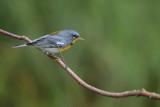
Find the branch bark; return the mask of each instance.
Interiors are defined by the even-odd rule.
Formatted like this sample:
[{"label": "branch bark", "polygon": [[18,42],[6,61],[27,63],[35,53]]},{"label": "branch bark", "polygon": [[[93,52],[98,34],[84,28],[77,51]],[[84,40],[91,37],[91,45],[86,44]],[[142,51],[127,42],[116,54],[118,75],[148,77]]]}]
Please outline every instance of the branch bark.
[{"label": "branch bark", "polygon": [[[160,100],[160,94],[155,93],[153,92],[149,92],[144,89],[138,90],[129,91],[119,92],[121,93],[111,92],[105,91],[94,87],[88,84],[79,77],[67,66],[65,64],[61,59],[54,55],[48,55],[48,57],[52,58],[54,60],[66,71],[81,85],[89,90],[101,95],[109,97],[118,98],[122,98],[132,96],[138,96],[136,97],[141,96],[148,97],[148,98]],[[14,34],[1,29],[0,28],[0,33],[8,36],[19,40],[23,40],[27,42],[31,42],[31,41],[28,37],[24,36],[19,36]]]}]

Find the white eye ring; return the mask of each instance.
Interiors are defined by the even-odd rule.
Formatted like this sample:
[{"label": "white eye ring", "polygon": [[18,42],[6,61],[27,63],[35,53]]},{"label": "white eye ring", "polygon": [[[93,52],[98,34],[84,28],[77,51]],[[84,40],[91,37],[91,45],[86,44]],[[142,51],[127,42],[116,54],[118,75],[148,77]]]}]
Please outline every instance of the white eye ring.
[{"label": "white eye ring", "polygon": [[77,38],[77,35],[76,34],[72,34],[73,38],[73,39]]}]

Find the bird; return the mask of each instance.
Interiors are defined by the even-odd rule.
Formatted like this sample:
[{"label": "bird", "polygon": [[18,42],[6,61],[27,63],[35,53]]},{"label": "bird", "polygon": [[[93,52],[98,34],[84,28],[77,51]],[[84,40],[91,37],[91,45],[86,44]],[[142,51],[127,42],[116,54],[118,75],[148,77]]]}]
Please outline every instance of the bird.
[{"label": "bird", "polygon": [[38,48],[43,51],[43,52],[47,54],[51,54],[58,53],[64,51],[68,49],[78,40],[84,40],[77,31],[70,29],[66,29],[64,30],[53,32],[49,34],[43,36],[32,41],[28,43],[23,44],[15,46],[13,46],[13,48],[17,48],[22,47],[30,46]]}]

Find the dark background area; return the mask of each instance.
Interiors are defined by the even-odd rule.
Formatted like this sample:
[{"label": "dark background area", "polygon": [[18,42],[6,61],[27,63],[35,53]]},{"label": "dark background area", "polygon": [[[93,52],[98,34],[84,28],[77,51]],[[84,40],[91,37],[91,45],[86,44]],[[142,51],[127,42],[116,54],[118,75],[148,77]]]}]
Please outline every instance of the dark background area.
[{"label": "dark background area", "polygon": [[[1,0],[0,5],[0,29],[6,30],[15,34],[28,36],[30,39],[34,39],[57,30],[69,29],[73,29],[79,32],[84,41],[78,41],[68,50],[62,53],[68,66],[86,82],[98,88],[113,92],[120,92],[128,90],[132,90],[145,88],[149,91],[160,93],[160,47],[160,29],[160,0],[136,0],[132,1],[124,0],[37,0]],[[0,106],[3,107],[107,107],[156,107],[160,107],[160,102],[158,101],[143,97],[112,98],[101,96],[89,91],[81,86],[56,63],[45,55],[34,48],[29,47],[13,49],[12,46],[24,43],[24,41],[13,39],[1,34],[0,35]]]}]

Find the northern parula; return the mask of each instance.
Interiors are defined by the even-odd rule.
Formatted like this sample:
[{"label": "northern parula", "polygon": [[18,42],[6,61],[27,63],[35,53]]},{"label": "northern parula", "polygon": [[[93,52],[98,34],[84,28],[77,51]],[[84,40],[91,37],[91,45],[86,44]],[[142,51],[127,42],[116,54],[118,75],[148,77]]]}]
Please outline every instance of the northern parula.
[{"label": "northern parula", "polygon": [[39,48],[44,52],[47,54],[52,54],[57,53],[61,51],[64,51],[70,48],[72,44],[73,45],[77,40],[83,40],[85,39],[81,38],[79,33],[73,30],[60,30],[62,31],[57,31],[50,34],[48,34],[32,41],[32,42],[27,43],[20,45],[14,46],[13,48],[23,47],[28,46],[33,46]]}]

